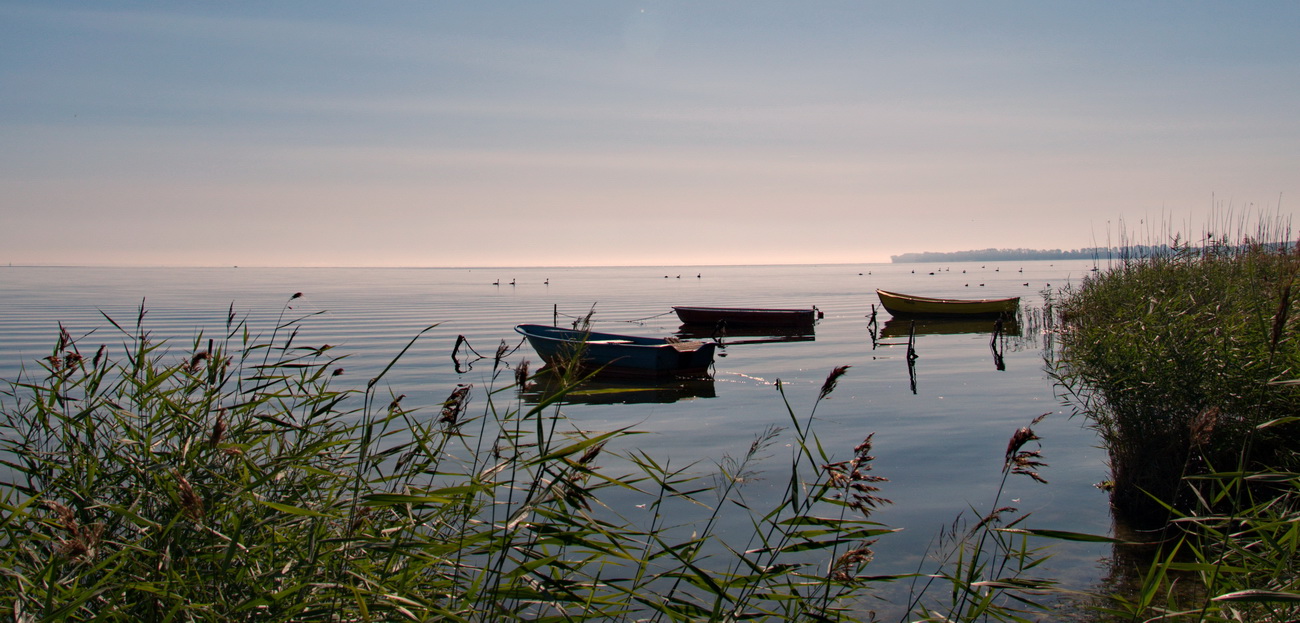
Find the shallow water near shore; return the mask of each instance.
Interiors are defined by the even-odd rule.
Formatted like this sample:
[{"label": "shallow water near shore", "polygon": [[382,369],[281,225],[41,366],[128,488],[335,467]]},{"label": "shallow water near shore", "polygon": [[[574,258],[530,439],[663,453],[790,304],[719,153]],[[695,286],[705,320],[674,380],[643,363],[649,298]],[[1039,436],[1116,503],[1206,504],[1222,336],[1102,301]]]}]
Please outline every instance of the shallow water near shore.
[{"label": "shallow water near shore", "polygon": [[[61,325],[85,348],[105,343],[112,355],[121,356],[121,337],[103,315],[132,327],[143,304],[145,328],[168,342],[178,361],[196,340],[220,334],[231,311],[268,336],[278,317],[309,317],[295,344],[330,344],[348,355],[337,388],[361,388],[426,327],[433,325],[383,379],[393,394],[435,418],[436,406],[459,384],[470,383],[480,390],[510,384],[509,373],[493,381],[492,355],[502,343],[511,350],[505,361],[541,363],[512,327],[520,323],[567,324],[589,312],[597,331],[652,336],[675,335],[681,328],[670,306],[817,307],[824,315],[811,338],[726,337],[710,381],[664,387],[595,386],[562,408],[575,426],[598,431],[627,427],[646,432],[619,441],[707,479],[726,456],[740,456],[764,429],[791,424],[776,383],[780,383],[795,415],[806,418],[827,375],[836,366],[851,366],[816,414],[815,431],[829,453],[844,458],[869,434],[874,433],[874,474],[888,478],[880,494],[894,502],[872,518],[902,531],[879,540],[870,573],[887,574],[934,570],[923,558],[932,541],[960,515],[973,521],[992,508],[1008,438],[1043,413],[1052,413],[1035,428],[1048,466],[1040,472],[1050,485],[1012,478],[1002,503],[1033,514],[1023,527],[1105,534],[1111,530],[1106,495],[1093,485],[1106,478],[1103,452],[1083,420],[1069,417],[1044,366],[1052,336],[1037,315],[1045,293],[1079,281],[1093,266],[1082,262],[1040,261],[1016,263],[890,264],[792,266],[412,269],[284,268],[0,268],[0,377],[13,381],[52,351]],[[1021,295],[1023,319],[1014,330],[995,343],[986,329],[945,326],[917,329],[915,366],[909,375],[906,330],[879,309],[876,341],[869,326],[877,288],[923,295],[978,298]],[[1102,577],[1109,546],[1053,544],[1056,555],[1037,575],[1061,579],[1066,587],[1087,589]],[[785,469],[791,450],[784,439],[772,447],[744,494],[751,501],[784,488],[780,478],[764,479],[762,468]],[[538,393],[510,391],[493,400],[535,401]],[[749,522],[736,510],[723,513],[736,523],[723,530],[743,531]],[[894,600],[904,586],[882,591]],[[639,512],[631,507],[614,509],[629,517]],[[469,412],[486,405],[480,394]]]}]

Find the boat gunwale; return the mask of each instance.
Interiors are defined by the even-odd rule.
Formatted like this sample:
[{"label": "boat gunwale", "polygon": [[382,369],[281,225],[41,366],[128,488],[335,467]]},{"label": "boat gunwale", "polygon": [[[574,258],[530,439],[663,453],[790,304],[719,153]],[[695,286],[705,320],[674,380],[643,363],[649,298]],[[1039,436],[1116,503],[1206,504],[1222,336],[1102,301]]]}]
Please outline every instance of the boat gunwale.
[{"label": "boat gunwale", "polygon": [[885,295],[885,297],[900,300],[910,300],[919,302],[949,305],[972,305],[1008,303],[1014,301],[1018,303],[1020,296],[998,298],[976,299],[966,299],[940,298],[906,294],[878,289],[876,291],[878,295]]},{"label": "boat gunwale", "polygon": [[[584,344],[590,346],[616,346],[620,348],[630,347],[647,348],[673,348],[672,344],[665,338],[658,338],[643,336],[635,336],[589,331],[535,324],[520,324],[515,327],[515,331],[528,339],[537,338],[553,342]],[[586,337],[587,339],[559,337],[551,335],[528,332],[524,327],[537,327],[543,329],[553,329],[565,332],[575,333]],[[614,340],[616,343],[601,343],[602,340]],[[688,340],[693,342],[698,341],[703,344],[701,340]]]}]

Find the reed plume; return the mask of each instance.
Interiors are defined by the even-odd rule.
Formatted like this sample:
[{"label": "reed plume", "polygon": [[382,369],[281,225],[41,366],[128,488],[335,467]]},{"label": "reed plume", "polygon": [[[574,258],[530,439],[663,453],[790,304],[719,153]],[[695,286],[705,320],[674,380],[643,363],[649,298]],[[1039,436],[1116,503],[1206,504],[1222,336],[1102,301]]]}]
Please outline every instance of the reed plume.
[{"label": "reed plume", "polygon": [[194,354],[190,359],[185,368],[191,374],[196,373],[199,369],[201,364],[210,357],[210,352],[202,351]]},{"label": "reed plume", "polygon": [[[1005,456],[1003,471],[1028,476],[1036,481],[1046,484],[1046,480],[1041,477],[1036,470],[1041,467],[1047,467],[1046,463],[1041,461],[1042,455],[1041,450],[1022,450],[1023,446],[1029,442],[1041,440],[1029,426],[1018,428],[1012,436],[1008,444]],[[1049,413],[1044,413],[1033,420],[1032,425],[1038,425]]]},{"label": "reed plume", "polygon": [[579,458],[578,463],[580,465],[587,465],[592,461],[600,454],[606,443],[603,440],[602,442],[595,444],[586,450],[583,455]]},{"label": "reed plume", "polygon": [[58,554],[74,560],[87,561],[94,557],[95,551],[104,530],[104,524],[98,523],[88,526],[81,525],[74,512],[68,507],[58,502],[51,500],[47,500],[43,504],[53,512],[60,526],[68,536],[56,538],[58,544],[55,550]]},{"label": "reed plume", "polygon": [[870,433],[854,450],[854,457],[848,460],[822,465],[831,485],[844,490],[843,495],[849,507],[862,513],[864,517],[869,517],[872,511],[882,505],[891,504],[891,500],[875,495],[881,490],[873,483],[888,482],[887,478],[865,473],[871,471],[874,457],[870,455],[874,433]]},{"label": "reed plume", "polygon": [[181,506],[185,514],[191,521],[198,522],[202,520],[204,516],[204,507],[202,499],[195,491],[187,478],[178,471],[180,470],[173,469],[172,472],[176,480],[180,495]]},{"label": "reed plume", "polygon": [[818,396],[818,400],[824,399],[834,391],[840,377],[842,377],[851,366],[849,365],[843,365],[835,368],[829,373],[821,388]]},{"label": "reed plume", "polygon": [[471,384],[458,384],[457,386],[443,403],[441,411],[440,422],[455,425],[467,407],[469,400],[469,393],[473,385]]},{"label": "reed plume", "polygon": [[216,419],[209,440],[209,446],[215,448],[219,446],[223,439],[227,429],[227,423],[225,419],[226,411],[225,407],[218,410]]},{"label": "reed plume", "polygon": [[521,388],[525,387],[528,377],[529,379],[529,361],[525,359],[516,367],[515,376],[516,384]]},{"label": "reed plume", "polygon": [[838,557],[831,567],[829,574],[830,579],[841,582],[848,582],[854,580],[858,569],[872,561],[875,553],[869,548],[878,540],[872,539],[859,547],[848,551]]}]

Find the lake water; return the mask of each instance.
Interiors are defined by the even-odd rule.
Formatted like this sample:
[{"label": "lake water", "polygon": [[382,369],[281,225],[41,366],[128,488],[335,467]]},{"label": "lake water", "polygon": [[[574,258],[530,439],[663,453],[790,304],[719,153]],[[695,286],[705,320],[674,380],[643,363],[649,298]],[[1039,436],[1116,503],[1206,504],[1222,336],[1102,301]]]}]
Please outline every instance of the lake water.
[{"label": "lake water", "polygon": [[[716,360],[713,381],[674,393],[636,392],[609,404],[574,403],[563,408],[575,424],[595,431],[630,426],[650,433],[624,439],[663,461],[709,474],[724,456],[740,456],[767,426],[789,426],[789,416],[775,385],[779,378],[796,414],[807,415],[827,374],[838,365],[851,366],[830,398],[818,407],[815,431],[829,452],[846,459],[861,440],[874,431],[874,473],[889,479],[881,494],[895,503],[874,514],[875,520],[904,530],[879,540],[871,572],[881,574],[933,569],[922,561],[930,542],[958,516],[989,512],[1009,437],[1040,414],[1053,413],[1036,427],[1048,467],[1040,472],[1050,485],[1015,477],[1004,502],[1033,513],[1027,527],[1107,534],[1111,527],[1106,494],[1093,486],[1107,475],[1096,435],[1061,405],[1042,356],[1052,337],[1032,317],[1047,292],[1078,281],[1093,267],[1081,262],[816,265],[802,266],[410,269],[284,268],[0,268],[0,377],[10,381],[52,351],[60,323],[83,344],[121,345],[103,314],[132,325],[143,301],[146,327],[158,338],[170,338],[179,358],[204,328],[218,334],[230,309],[267,331],[288,302],[288,314],[311,315],[296,344],[331,344],[348,354],[341,388],[360,388],[426,326],[438,325],[417,341],[385,379],[394,394],[406,394],[403,406],[434,410],[458,383],[490,386],[490,359],[458,371],[451,357],[459,335],[477,352],[491,356],[499,344],[521,345],[513,327],[519,323],[565,324],[592,311],[594,330],[652,336],[674,335],[680,326],[670,306],[816,307],[824,313],[811,341],[765,341],[735,337]],[[914,377],[908,371],[905,334],[873,341],[868,321],[878,288],[932,296],[990,297],[1019,295],[1028,320],[1002,342],[1004,369],[995,365],[988,333],[923,333],[917,336]],[[1063,545],[1042,574],[1064,579],[1067,586],[1086,588],[1103,576],[1108,547]],[[779,470],[788,463],[785,442],[776,445],[767,465]],[[783,486],[778,478],[750,484],[749,498]],[[506,359],[540,363],[527,344]],[[898,329],[882,309],[877,320],[891,333]]]}]

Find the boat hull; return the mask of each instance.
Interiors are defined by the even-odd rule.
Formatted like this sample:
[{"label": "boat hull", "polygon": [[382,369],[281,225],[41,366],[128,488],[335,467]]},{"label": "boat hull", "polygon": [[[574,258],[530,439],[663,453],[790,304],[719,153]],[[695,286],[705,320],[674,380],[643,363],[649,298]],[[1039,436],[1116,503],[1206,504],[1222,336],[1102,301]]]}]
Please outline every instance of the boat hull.
[{"label": "boat hull", "polygon": [[969,318],[987,318],[1014,317],[1019,307],[1019,297],[988,299],[951,299],[924,297],[877,290],[878,297],[886,310],[895,317]]},{"label": "boat hull", "polygon": [[547,364],[558,367],[566,367],[576,362],[583,369],[598,369],[604,373],[643,376],[686,375],[695,376],[706,374],[714,359],[715,343],[592,332],[540,325],[518,325],[515,330],[526,338],[532,347]]},{"label": "boat hull", "polygon": [[764,327],[783,327],[810,326],[815,323],[816,313],[814,309],[741,308],[674,306],[674,310],[683,324],[704,324],[715,325],[721,321],[733,326]]}]

